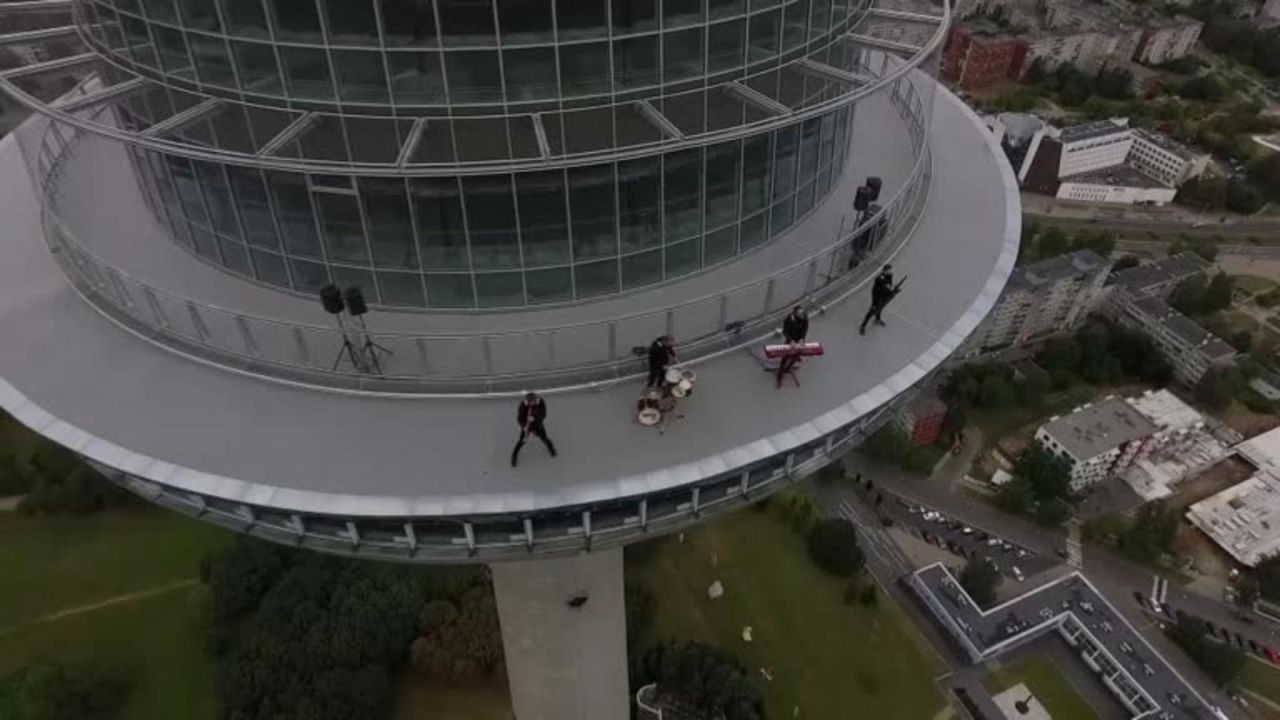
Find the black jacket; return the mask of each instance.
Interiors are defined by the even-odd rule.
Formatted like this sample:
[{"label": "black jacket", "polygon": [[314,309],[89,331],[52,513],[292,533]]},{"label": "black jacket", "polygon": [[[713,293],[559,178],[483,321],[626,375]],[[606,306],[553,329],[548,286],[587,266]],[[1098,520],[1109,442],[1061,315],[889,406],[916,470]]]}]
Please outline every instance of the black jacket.
[{"label": "black jacket", "polygon": [[783,322],[782,329],[784,337],[788,342],[802,342],[806,338],[809,325],[809,321],[807,315],[797,315],[795,312],[787,315]]},{"label": "black jacket", "polygon": [[651,369],[663,367],[667,365],[674,359],[675,355],[674,349],[661,340],[656,340],[649,346],[648,353],[648,364]]},{"label": "black jacket", "polygon": [[887,303],[894,295],[893,278],[891,273],[882,273],[875,278],[872,290],[872,296],[873,302],[880,303]]},{"label": "black jacket", "polygon": [[523,428],[530,423],[534,426],[538,426],[542,425],[547,415],[546,402],[541,398],[539,398],[532,403],[522,400],[518,406],[517,419],[519,426]]}]

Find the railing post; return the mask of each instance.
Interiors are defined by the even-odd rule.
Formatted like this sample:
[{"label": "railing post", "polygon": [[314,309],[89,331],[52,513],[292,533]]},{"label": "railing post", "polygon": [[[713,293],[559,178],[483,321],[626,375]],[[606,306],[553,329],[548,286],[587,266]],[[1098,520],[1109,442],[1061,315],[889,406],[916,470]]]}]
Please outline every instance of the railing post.
[{"label": "railing post", "polygon": [[548,369],[555,368],[556,362],[556,357],[555,330],[551,330],[546,333],[547,342],[548,364]]},{"label": "railing post", "polygon": [[430,375],[430,366],[428,360],[428,356],[425,338],[419,337],[414,339],[422,369],[422,373],[424,377]]},{"label": "railing post", "polygon": [[493,363],[491,341],[491,335],[486,335],[482,337],[482,345],[485,371],[487,375],[493,375]]},{"label": "railing post", "polygon": [[616,322],[610,321],[608,328],[608,356],[610,361],[617,361],[617,331]]},{"label": "railing post", "polygon": [[768,281],[766,287],[766,291],[763,306],[762,314],[766,314],[771,311],[775,292],[776,278],[771,277]]},{"label": "railing post", "polygon": [[665,316],[665,334],[669,336],[674,336],[674,309],[667,309]]},{"label": "railing post", "polygon": [[199,340],[203,342],[209,342],[210,334],[195,303],[189,300],[186,303],[190,318]]},{"label": "railing post", "polygon": [[153,289],[147,286],[143,286],[143,294],[154,316],[158,326],[165,329],[169,329],[169,323],[167,317],[164,312],[156,297]]},{"label": "railing post", "polygon": [[243,316],[237,314],[235,320],[243,341],[247,350],[251,355],[260,356],[260,351],[253,337],[247,322]]},{"label": "railing post", "polygon": [[311,356],[305,336],[300,327],[294,326],[293,329],[294,342],[300,359],[303,365],[312,365]]}]

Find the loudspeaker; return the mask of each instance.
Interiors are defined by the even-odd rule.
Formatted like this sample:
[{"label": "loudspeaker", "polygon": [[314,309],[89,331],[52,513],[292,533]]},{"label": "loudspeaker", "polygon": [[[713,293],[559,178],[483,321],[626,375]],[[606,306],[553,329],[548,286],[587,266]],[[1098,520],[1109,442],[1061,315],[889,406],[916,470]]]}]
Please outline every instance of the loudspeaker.
[{"label": "loudspeaker", "polygon": [[854,209],[860,213],[866,210],[872,199],[870,195],[871,191],[866,186],[859,186],[855,193],[854,204]]},{"label": "loudspeaker", "polygon": [[869,200],[873,202],[877,201],[880,195],[882,184],[881,178],[874,176],[869,176],[866,181],[865,186],[869,192]]},{"label": "loudspeaker", "polygon": [[328,284],[321,288],[319,292],[320,298],[325,311],[331,314],[338,314],[344,311],[344,303],[340,289],[335,284]]},{"label": "loudspeaker", "polygon": [[367,307],[362,292],[359,287],[352,286],[347,288],[343,293],[348,311],[352,316],[359,316],[367,313]]}]

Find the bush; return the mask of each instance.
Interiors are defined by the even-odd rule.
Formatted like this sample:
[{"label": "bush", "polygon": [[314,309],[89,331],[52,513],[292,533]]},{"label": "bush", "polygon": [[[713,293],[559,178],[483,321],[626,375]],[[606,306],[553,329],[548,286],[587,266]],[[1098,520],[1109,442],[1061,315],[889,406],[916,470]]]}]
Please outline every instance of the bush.
[{"label": "bush", "polygon": [[54,664],[23,668],[0,681],[0,704],[7,694],[14,709],[14,717],[21,720],[107,720],[116,716],[128,695],[128,675],[119,668],[109,669],[91,665],[58,665]]},{"label": "bush", "polygon": [[25,515],[67,513],[77,515],[84,515],[114,504],[125,502],[133,497],[96,472],[76,454],[59,446],[49,443],[39,448],[25,464],[15,460],[15,465],[25,477],[20,483],[27,485],[27,491],[18,506],[19,512]]},{"label": "bush", "polygon": [[673,643],[655,645],[645,653],[632,677],[632,683],[636,688],[655,682],[660,692],[675,696],[692,705],[701,717],[717,717],[726,720],[763,720],[765,713],[763,699],[760,692],[751,682],[751,675],[735,657],[725,651],[706,644],[693,642]]},{"label": "bush", "polygon": [[878,603],[878,593],[874,584],[868,584],[862,591],[859,597],[859,601],[863,606],[870,607],[875,607]]},{"label": "bush", "polygon": [[992,562],[986,558],[974,558],[969,561],[961,572],[958,580],[961,586],[978,605],[985,608],[993,605],[996,599],[996,591],[1001,580],[1000,574]]},{"label": "bush", "polygon": [[865,559],[858,544],[855,526],[850,522],[842,518],[826,518],[813,525],[808,534],[808,547],[811,559],[822,569],[836,576],[845,577],[852,575],[863,567]]}]

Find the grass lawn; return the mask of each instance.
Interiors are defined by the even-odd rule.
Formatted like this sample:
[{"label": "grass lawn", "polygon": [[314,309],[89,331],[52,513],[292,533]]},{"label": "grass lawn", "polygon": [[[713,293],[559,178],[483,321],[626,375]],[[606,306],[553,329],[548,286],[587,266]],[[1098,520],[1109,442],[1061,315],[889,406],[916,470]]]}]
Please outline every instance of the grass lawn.
[{"label": "grass lawn", "polygon": [[1235,275],[1231,277],[1237,287],[1251,293],[1264,292],[1276,286],[1275,282],[1269,279],[1263,277],[1251,275]]},{"label": "grass lawn", "polygon": [[1251,657],[1246,659],[1240,675],[1239,683],[1241,687],[1252,691],[1280,705],[1280,670],[1264,661],[1255,660]]},{"label": "grass lawn", "polygon": [[1098,716],[1047,657],[1032,657],[1017,662],[989,674],[985,681],[986,688],[993,693],[997,693],[1023,682],[1049,714],[1056,720],[1095,720]]},{"label": "grass lawn", "polygon": [[85,517],[24,517],[0,513],[0,674],[34,662],[88,660],[108,666],[124,667],[133,684],[132,693],[119,718],[168,720],[172,718],[213,719],[212,669],[203,652],[203,641],[191,607],[192,588],[183,587],[42,622],[31,622],[43,616],[197,577],[199,559],[211,549],[231,540],[230,532],[156,508],[140,505],[110,510]]},{"label": "grass lawn", "polygon": [[[821,572],[808,558],[803,539],[780,520],[774,511],[742,510],[678,536],[660,538],[639,557],[629,552],[627,575],[648,587],[656,601],[653,624],[642,643],[665,639],[700,640],[729,649],[739,657],[765,696],[769,716],[788,719],[797,705],[802,718],[931,718],[946,703],[931,681],[942,671],[940,662],[898,607],[881,594],[877,608],[842,604],[846,582]],[[717,578],[724,584],[725,596],[713,601],[707,597],[707,587]],[[753,642],[742,641],[743,626],[753,627]],[[772,683],[761,676],[760,667],[773,674]]]}]

